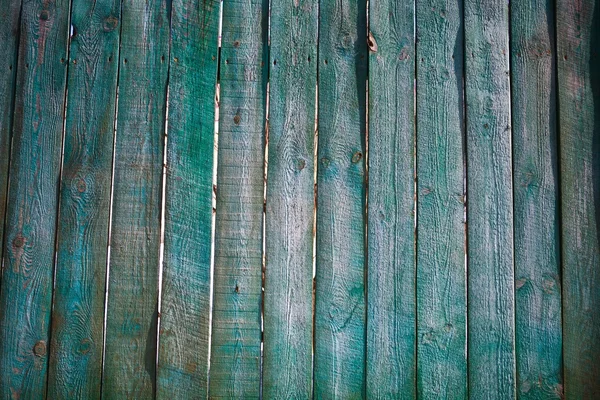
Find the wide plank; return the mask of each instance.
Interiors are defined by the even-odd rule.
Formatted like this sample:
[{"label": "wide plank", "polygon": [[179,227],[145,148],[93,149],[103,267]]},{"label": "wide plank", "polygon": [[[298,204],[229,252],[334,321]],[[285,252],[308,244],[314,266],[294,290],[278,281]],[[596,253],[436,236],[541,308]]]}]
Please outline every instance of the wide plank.
[{"label": "wide plank", "polygon": [[3,257],[3,273],[0,299],[0,398],[46,398],[47,371],[55,253],[55,241],[63,128],[68,46],[70,0],[38,1],[24,2],[21,14],[19,52],[18,56],[10,171]]},{"label": "wide plank", "polygon": [[600,322],[597,317],[600,303],[600,99],[600,2],[595,0],[572,1],[558,0],[556,5],[560,148],[561,223],[562,263],[564,385],[565,399],[600,398]]},{"label": "wide plank", "polygon": [[367,398],[396,398],[413,399],[416,395],[416,328],[415,199],[415,157],[414,84],[415,74],[414,1],[370,0],[369,5],[370,52],[369,61],[369,138],[368,265],[367,351]]},{"label": "wide plank", "polygon": [[273,0],[271,4],[271,32],[269,91],[269,140],[265,247],[264,361],[263,376],[263,399],[293,398],[310,398],[312,390],[313,290],[314,163],[314,153],[317,63],[318,0],[303,0],[296,2]]},{"label": "wide plank", "polygon": [[418,398],[435,398],[460,399],[467,397],[466,324],[467,315],[466,294],[464,201],[464,111],[463,68],[464,64],[463,0],[418,0],[416,7],[417,58],[416,101],[417,145],[417,297],[417,382]]},{"label": "wide plank", "polygon": [[526,2],[512,2],[511,7],[511,73],[514,197],[515,317],[517,393],[521,399],[561,398],[563,390],[562,349],[562,311],[561,302],[558,155],[557,134],[555,19],[554,2],[550,0],[534,0]]},{"label": "wide plank", "polygon": [[365,163],[366,141],[366,85],[368,62],[366,1],[341,0],[336,3],[326,0],[320,2],[319,57],[318,74],[319,87],[318,110],[318,132],[316,267],[314,377],[314,397],[319,398],[362,398],[365,394],[365,315],[366,311],[365,290],[365,246],[366,176]]},{"label": "wide plank", "polygon": [[121,8],[121,0],[104,0],[91,4],[87,1],[73,0],[71,17],[70,64],[68,74],[68,91],[57,241],[57,250],[48,391],[49,398],[100,398],[104,331],[105,282],[111,193],[111,183]]}]

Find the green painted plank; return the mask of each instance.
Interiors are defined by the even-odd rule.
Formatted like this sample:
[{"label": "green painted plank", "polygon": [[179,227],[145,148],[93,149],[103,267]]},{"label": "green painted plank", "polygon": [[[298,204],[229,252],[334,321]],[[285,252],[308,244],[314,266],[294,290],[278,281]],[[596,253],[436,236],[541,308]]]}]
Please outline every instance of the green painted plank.
[{"label": "green painted plank", "polygon": [[336,4],[330,1],[320,1],[319,57],[318,73],[319,85],[318,114],[319,137],[318,148],[316,262],[314,392],[315,398],[362,398],[365,393],[365,264],[365,202],[366,92],[367,69],[368,65],[366,1],[341,0]]},{"label": "green painted plank", "polygon": [[0,54],[4,55],[0,60],[0,71],[4,72],[0,79],[0,257],[2,254],[2,249],[4,230],[6,205],[8,186],[10,152],[14,110],[14,99],[16,79],[19,38],[21,0],[1,0],[0,5],[0,20],[5,22],[0,27]]},{"label": "green painted plank", "polygon": [[527,2],[512,2],[511,7],[511,80],[513,133],[514,219],[515,293],[516,326],[517,386],[518,396],[523,399],[560,398],[562,393],[562,341],[559,232],[557,135],[556,118],[556,65],[554,59],[555,49],[554,2],[550,0],[536,0]]},{"label": "green painted plank", "polygon": [[369,26],[371,34],[369,65],[369,148],[368,257],[367,361],[367,398],[416,398],[416,325],[414,191],[415,162],[414,157],[415,133],[414,108],[415,51],[414,38],[414,1],[399,2],[391,0],[370,0],[369,5]]},{"label": "green painted plank", "polygon": [[123,2],[119,82],[118,116],[115,149],[113,192],[113,206],[107,311],[105,359],[102,398],[152,398],[156,388],[156,350],[159,255],[161,215],[162,175],[166,109],[166,100],[169,48],[169,4],[168,0],[149,2],[138,0]]},{"label": "green painted plank", "polygon": [[176,0],[172,5],[170,74],[169,79],[169,137],[167,143],[167,164],[165,218],[165,233],[158,375],[158,398],[205,398],[207,393],[207,381],[209,348],[210,276],[211,250],[213,156],[216,82],[218,63],[218,30],[220,7],[219,0],[197,1]]},{"label": "green painted plank", "polygon": [[68,75],[68,91],[64,146],[64,153],[57,241],[57,254],[50,354],[48,398],[100,398],[104,325],[105,282],[110,204],[114,124],[117,80],[121,5],[119,0],[105,0],[91,4],[85,1],[73,0],[71,17],[70,65]]},{"label": "green painted plank", "polygon": [[463,133],[464,125],[463,104],[463,51],[462,0],[419,0],[416,7],[417,41],[417,99],[416,103],[417,143],[417,377],[417,391],[420,398],[465,398],[467,393],[466,334],[466,290],[463,167]]},{"label": "green painted plank", "polygon": [[600,1],[590,0],[577,2],[558,0],[557,5],[557,44],[560,144],[560,165],[562,225],[562,250],[564,358],[564,379],[565,399],[600,398],[600,323],[597,318],[600,305],[600,101]]},{"label": "green painted plank", "polygon": [[4,267],[0,300],[0,398],[45,398],[47,375],[47,361],[52,293],[55,240],[65,94],[70,5],[68,0],[46,1],[25,1],[22,11],[16,90],[8,205],[7,209],[5,243],[3,255]]},{"label": "green painted plank", "polygon": [[265,254],[266,265],[265,280],[263,397],[268,399],[291,398],[310,398],[312,393],[313,287],[314,165],[315,105],[316,96],[318,0],[303,0],[295,3],[275,0],[271,4],[271,32],[269,91],[269,155],[267,187]]},{"label": "green painted plank", "polygon": [[246,398],[258,398],[260,390],[261,297],[262,289],[262,227],[264,200],[264,138],[266,110],[268,1],[264,0],[223,2],[222,40],[220,74],[219,135],[215,238],[213,313],[209,397]]},{"label": "green painted plank", "polygon": [[516,397],[515,384],[514,293],[512,171],[510,80],[509,75],[509,24],[508,3],[504,0],[466,0],[464,9],[466,133],[468,205],[467,209],[468,261],[468,392],[470,398],[509,399]]}]

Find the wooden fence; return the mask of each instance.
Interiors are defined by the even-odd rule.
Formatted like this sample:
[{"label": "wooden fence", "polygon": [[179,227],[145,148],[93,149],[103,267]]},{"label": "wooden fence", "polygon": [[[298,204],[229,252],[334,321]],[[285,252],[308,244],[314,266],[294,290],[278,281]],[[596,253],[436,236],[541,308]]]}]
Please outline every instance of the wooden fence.
[{"label": "wooden fence", "polygon": [[0,209],[2,256],[0,299],[0,398],[5,399],[64,399],[329,398],[483,399],[600,398],[600,0],[585,0],[243,0],[0,0]]}]

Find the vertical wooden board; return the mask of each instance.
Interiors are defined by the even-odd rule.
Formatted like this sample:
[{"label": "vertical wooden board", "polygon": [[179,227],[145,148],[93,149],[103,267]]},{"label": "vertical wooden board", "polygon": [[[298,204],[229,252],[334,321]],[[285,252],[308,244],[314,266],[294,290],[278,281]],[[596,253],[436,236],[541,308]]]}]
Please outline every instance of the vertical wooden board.
[{"label": "vertical wooden board", "polygon": [[561,181],[563,308],[565,397],[569,399],[596,398],[600,396],[600,323],[597,318],[600,307],[600,102],[600,1],[586,0],[578,2],[559,0],[557,4],[557,38],[560,144],[560,177]]},{"label": "vertical wooden board", "polygon": [[336,4],[330,1],[320,1],[319,57],[318,76],[319,81],[318,120],[319,125],[316,266],[314,393],[315,398],[363,398],[365,393],[365,255],[365,167],[366,123],[367,35],[366,2],[342,0]]},{"label": "vertical wooden board", "polygon": [[0,60],[0,71],[4,71],[0,79],[0,257],[2,254],[2,249],[4,230],[6,205],[8,186],[10,152],[14,110],[14,101],[16,78],[19,37],[21,0],[0,0],[0,20],[4,21],[0,28],[0,54],[4,55]]},{"label": "vertical wooden board", "polygon": [[267,188],[265,254],[266,265],[265,278],[263,397],[268,399],[291,398],[310,398],[312,393],[313,287],[314,162],[315,104],[317,61],[318,0],[303,0],[296,3],[278,0],[271,2],[271,29],[269,105],[269,155]]},{"label": "vertical wooden board", "polygon": [[420,398],[465,398],[467,393],[466,334],[466,292],[463,170],[464,166],[463,153],[463,51],[462,0],[418,0],[416,9],[417,39],[417,100],[416,104],[417,142],[417,374],[417,390]]},{"label": "vertical wooden board", "polygon": [[218,31],[220,4],[218,0],[198,1],[173,1],[171,21],[171,49],[169,83],[169,114],[167,150],[167,161],[163,277],[158,369],[158,399],[206,398],[207,393],[207,381],[209,348],[210,276],[211,250],[213,157],[216,83],[218,62]]},{"label": "vertical wooden board", "polygon": [[215,241],[213,319],[209,397],[246,398],[259,398],[260,388],[262,265],[262,225],[264,201],[264,137],[266,110],[268,4],[266,0],[228,1],[223,3],[219,124],[219,149],[218,154]]},{"label": "vertical wooden board", "polygon": [[414,103],[415,56],[414,33],[414,1],[400,2],[388,0],[370,0],[369,5],[370,50],[369,65],[369,133],[368,274],[367,345],[367,398],[416,398],[416,350],[414,180],[415,167],[414,152],[415,138]]},{"label": "vertical wooden board", "polygon": [[57,254],[50,354],[48,397],[53,398],[100,398],[104,321],[105,281],[109,220],[114,124],[117,80],[121,5],[119,0],[98,1],[93,5],[81,0],[73,0],[71,18],[70,64],[68,76],[68,91],[64,146],[64,153],[57,241]]},{"label": "vertical wooden board", "polygon": [[60,169],[66,77],[69,10],[69,0],[31,1],[23,3],[17,77],[8,206],[7,211],[2,287],[0,298],[0,398],[45,398],[46,387],[48,342],[49,337],[59,175]]},{"label": "vertical wooden board", "polygon": [[512,103],[514,202],[514,233],[517,388],[518,397],[525,399],[560,398],[562,393],[562,346],[558,188],[558,167],[556,125],[556,67],[554,59],[555,49],[554,2],[550,0],[536,0],[528,2],[513,2],[510,9],[511,29],[511,87]]},{"label": "vertical wooden board", "polygon": [[156,387],[156,349],[159,254],[161,223],[162,172],[166,108],[166,91],[168,67],[169,20],[168,1],[153,1],[136,0],[123,2],[122,29],[119,78],[118,119],[115,146],[110,266],[107,309],[105,357],[102,398],[153,398]]},{"label": "vertical wooden board", "polygon": [[468,391],[470,398],[485,398],[508,399],[515,398],[514,295],[512,173],[509,59],[509,32],[508,3],[504,0],[466,0],[464,13],[465,45],[465,75],[467,178],[468,204],[467,208],[468,238]]}]

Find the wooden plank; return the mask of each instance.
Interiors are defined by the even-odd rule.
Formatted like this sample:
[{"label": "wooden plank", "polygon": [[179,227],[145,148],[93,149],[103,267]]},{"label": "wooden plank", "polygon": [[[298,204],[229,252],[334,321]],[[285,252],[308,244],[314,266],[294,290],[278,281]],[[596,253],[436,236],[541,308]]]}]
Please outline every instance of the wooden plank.
[{"label": "wooden plank", "polygon": [[415,164],[414,155],[415,135],[414,108],[415,51],[414,38],[414,1],[400,2],[389,0],[369,1],[369,27],[371,32],[369,66],[369,173],[368,234],[367,385],[367,398],[416,398],[416,325],[414,191]]},{"label": "wooden plank", "polygon": [[169,4],[167,0],[151,2],[137,0],[123,2],[122,28],[119,81],[118,120],[115,145],[110,265],[107,310],[105,359],[102,392],[103,398],[152,398],[156,388],[156,351],[159,254],[161,222],[162,171],[165,128],[167,83],[169,48]]},{"label": "wooden plank", "polygon": [[554,2],[549,0],[535,0],[528,2],[512,2],[511,7],[511,57],[514,200],[514,231],[516,335],[517,386],[518,396],[523,399],[560,398],[562,393],[562,346],[558,188],[558,168],[556,112],[556,84]]},{"label": "wooden plank", "polygon": [[91,4],[85,1],[73,0],[71,16],[70,66],[68,76],[68,91],[64,145],[64,152],[57,240],[57,254],[52,328],[48,394],[49,398],[100,398],[104,326],[105,282],[110,204],[114,125],[117,79],[121,5],[119,0],[105,0]]},{"label": "wooden plank", "polygon": [[318,120],[319,125],[316,266],[314,392],[315,398],[362,398],[365,393],[365,255],[365,205],[366,87],[368,60],[366,2],[343,0],[338,2],[320,1],[319,57],[318,74],[319,83]]},{"label": "wooden plank", "polygon": [[0,20],[5,21],[0,27],[0,54],[4,55],[0,60],[0,71],[5,71],[0,80],[0,261],[2,254],[2,245],[4,241],[4,232],[5,216],[8,186],[10,152],[14,111],[14,99],[15,91],[19,40],[21,0],[0,0]]},{"label": "wooden plank", "polygon": [[183,398],[205,398],[207,394],[207,382],[209,347],[210,277],[211,249],[213,156],[216,82],[218,63],[218,31],[220,4],[218,0],[198,1],[176,0],[172,6],[171,29],[171,48],[169,84],[169,137],[167,143],[167,162],[163,277],[158,374],[158,399]]},{"label": "wooden plank", "polygon": [[25,1],[22,10],[15,105],[9,190],[3,258],[4,267],[0,299],[0,398],[46,398],[48,341],[49,337],[56,227],[66,79],[70,4],[69,0],[44,1]]},{"label": "wooden plank", "polygon": [[560,141],[560,176],[561,182],[563,309],[565,399],[600,398],[600,323],[597,318],[600,305],[600,186],[600,1],[586,0],[577,2],[558,0],[557,5],[557,44]]},{"label": "wooden plank", "polygon": [[510,399],[516,397],[515,382],[514,299],[513,230],[511,129],[509,62],[509,26],[508,3],[504,0],[467,0],[465,4],[464,18],[465,40],[465,76],[467,179],[468,205],[467,209],[468,239],[468,388],[470,398]]},{"label": "wooden plank", "polygon": [[209,397],[258,398],[260,393],[262,262],[262,242],[264,195],[264,138],[266,112],[268,0],[223,2],[219,121],[219,149],[217,171],[213,314]]},{"label": "wooden plank", "polygon": [[318,0],[303,0],[295,3],[278,0],[271,2],[271,32],[269,93],[269,155],[267,187],[265,254],[266,265],[265,278],[264,336],[263,398],[310,398],[312,393],[313,285],[314,164],[315,102],[317,62]]},{"label": "wooden plank", "polygon": [[463,1],[431,0],[419,0],[416,7],[417,41],[417,222],[417,385],[418,396],[424,398],[465,398],[467,393],[466,337],[466,298],[463,163],[463,131],[464,127],[463,102]]}]

